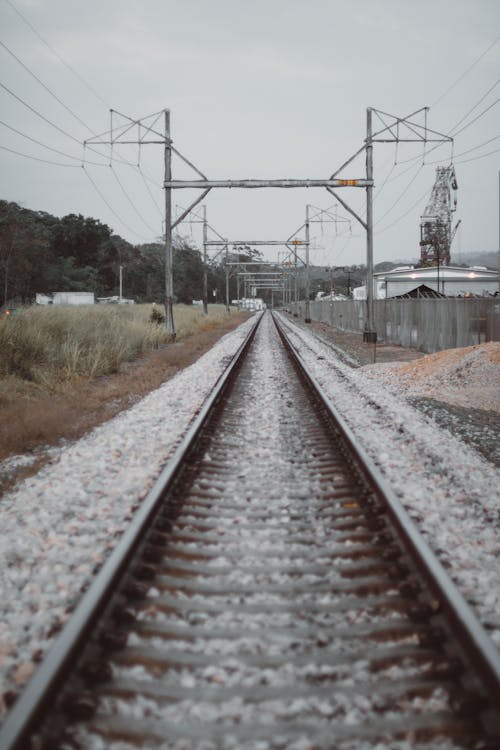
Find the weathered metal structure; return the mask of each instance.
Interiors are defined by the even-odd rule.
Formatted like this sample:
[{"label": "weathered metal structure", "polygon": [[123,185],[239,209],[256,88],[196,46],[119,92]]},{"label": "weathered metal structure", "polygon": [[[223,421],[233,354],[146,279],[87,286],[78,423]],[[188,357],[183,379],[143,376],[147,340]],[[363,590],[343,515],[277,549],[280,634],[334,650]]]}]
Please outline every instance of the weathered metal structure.
[{"label": "weathered metal structure", "polygon": [[448,266],[450,262],[450,252],[452,242],[458,223],[452,231],[452,214],[456,210],[457,200],[456,193],[458,186],[454,167],[452,165],[445,167],[436,167],[436,177],[429,201],[421,217],[420,228],[421,266]]},{"label": "weathered metal structure", "polygon": [[[303,188],[324,187],[358,221],[366,232],[367,264],[367,276],[370,281],[373,277],[373,190],[374,186],[373,143],[438,142],[453,141],[451,137],[436,132],[427,127],[427,107],[420,108],[406,117],[398,117],[370,107],[366,111],[366,137],[363,145],[328,178],[314,179],[233,179],[211,180],[173,146],[171,135],[170,110],[166,109],[144,118],[134,119],[111,109],[111,129],[105,133],[85,141],[83,146],[102,144],[111,146],[130,144],[142,147],[149,144],[163,145],[164,155],[165,222],[165,321],[168,332],[175,338],[173,308],[172,231],[213,188],[235,189],[282,188]],[[366,222],[337,194],[336,188],[353,187],[366,189]],[[200,189],[201,193],[174,222],[172,215],[172,193],[173,189]],[[365,341],[376,341],[377,335],[373,325],[373,301],[372,284],[368,282],[364,336]],[[338,178],[339,174],[363,152],[366,156],[366,176],[361,178]],[[189,180],[172,178],[172,153],[197,174],[197,178]],[[305,242],[307,255],[309,246],[309,207],[306,207]],[[372,114],[377,116],[384,126],[373,133]],[[306,322],[310,322],[309,313],[308,283],[306,281]],[[118,127],[113,124],[113,114],[125,120],[124,124]],[[424,115],[424,123],[420,124],[414,120],[417,115]],[[164,122],[163,131],[156,124],[163,118]],[[137,129],[137,135],[129,135]]]}]

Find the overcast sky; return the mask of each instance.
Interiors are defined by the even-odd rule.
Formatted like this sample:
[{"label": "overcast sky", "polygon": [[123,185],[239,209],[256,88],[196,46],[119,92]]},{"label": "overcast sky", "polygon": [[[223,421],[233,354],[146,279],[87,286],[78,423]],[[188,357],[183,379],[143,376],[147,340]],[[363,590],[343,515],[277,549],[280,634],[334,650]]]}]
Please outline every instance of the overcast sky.
[{"label": "overcast sky", "polygon": [[[375,143],[374,261],[418,258],[419,223],[434,183],[437,165],[448,166],[452,152],[459,186],[455,221],[462,220],[451,252],[456,260],[465,251],[497,251],[499,243],[500,97],[500,2],[494,0],[204,0],[0,0],[0,197],[59,216],[74,212],[99,219],[135,245],[162,235],[163,193],[163,146],[115,146],[112,155],[104,145],[83,149],[82,142],[110,129],[110,108],[136,120],[170,108],[173,145],[210,178],[327,178],[365,143],[367,106],[400,117],[429,105],[428,127],[445,135],[455,134],[453,153],[449,142],[430,152],[433,144]],[[311,225],[311,262],[328,266],[361,263],[366,259],[365,231],[324,188],[286,190],[212,190],[204,201],[210,226],[228,240],[287,240],[304,222],[307,203],[319,220]],[[338,194],[364,219],[365,190],[342,187]],[[365,176],[364,152],[338,176],[355,179]],[[196,198],[196,191],[177,190],[173,197],[175,213]],[[185,222],[180,231],[201,248],[201,225]],[[197,177],[175,157],[173,177]],[[277,258],[278,248],[268,248],[266,258]],[[114,129],[126,121],[114,115]],[[381,121],[374,115],[374,129],[381,129]],[[337,222],[328,219],[327,209],[339,218]]]}]

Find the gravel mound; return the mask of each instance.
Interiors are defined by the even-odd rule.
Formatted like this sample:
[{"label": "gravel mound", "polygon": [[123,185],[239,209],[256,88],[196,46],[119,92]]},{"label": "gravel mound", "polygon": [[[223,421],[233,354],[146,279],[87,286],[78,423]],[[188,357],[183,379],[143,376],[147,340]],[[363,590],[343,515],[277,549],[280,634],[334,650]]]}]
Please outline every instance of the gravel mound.
[{"label": "gravel mound", "polygon": [[387,385],[394,391],[409,396],[426,397],[444,401],[461,407],[490,410],[500,413],[500,342],[490,342],[463,348],[444,350],[407,363],[366,365],[362,369],[365,375]]}]

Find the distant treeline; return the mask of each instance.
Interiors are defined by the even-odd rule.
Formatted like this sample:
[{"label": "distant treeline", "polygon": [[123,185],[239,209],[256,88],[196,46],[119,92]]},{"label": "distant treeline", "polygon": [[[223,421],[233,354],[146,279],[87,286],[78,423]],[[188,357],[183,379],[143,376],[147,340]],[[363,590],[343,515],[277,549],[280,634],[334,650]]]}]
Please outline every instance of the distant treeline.
[{"label": "distant treeline", "polygon": [[[15,203],[0,200],[0,305],[15,302],[26,303],[34,301],[36,293],[51,293],[57,291],[93,291],[96,297],[118,295],[120,270],[123,266],[123,296],[139,302],[163,302],[165,285],[164,274],[164,246],[162,242],[148,244],[132,245],[96,219],[73,214],[58,218],[44,212],[24,208]],[[203,286],[203,263],[201,253],[183,238],[174,237],[173,246],[174,290],[175,301],[190,304],[193,299],[201,299]],[[222,264],[211,262],[209,270],[208,285],[211,302],[225,299],[225,270]],[[231,279],[230,295],[236,296],[235,280]]]}]

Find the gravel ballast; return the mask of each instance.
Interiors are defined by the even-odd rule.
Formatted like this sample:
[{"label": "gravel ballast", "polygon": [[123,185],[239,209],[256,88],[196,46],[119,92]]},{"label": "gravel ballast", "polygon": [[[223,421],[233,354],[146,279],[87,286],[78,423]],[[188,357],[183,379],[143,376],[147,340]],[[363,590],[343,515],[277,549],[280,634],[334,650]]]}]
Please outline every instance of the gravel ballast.
[{"label": "gravel ballast", "polygon": [[[0,501],[0,516],[3,534],[0,551],[0,713],[4,714],[11,699],[27,680],[124,529],[171,454],[253,322],[252,318],[220,341],[208,353],[127,411],[92,431],[87,437],[65,448],[35,476],[20,484]],[[337,407],[401,499],[465,596],[500,647],[500,541],[497,527],[500,519],[500,470],[476,451],[410,404],[404,392],[342,362],[333,350],[303,327],[287,322],[293,342]]]}]

